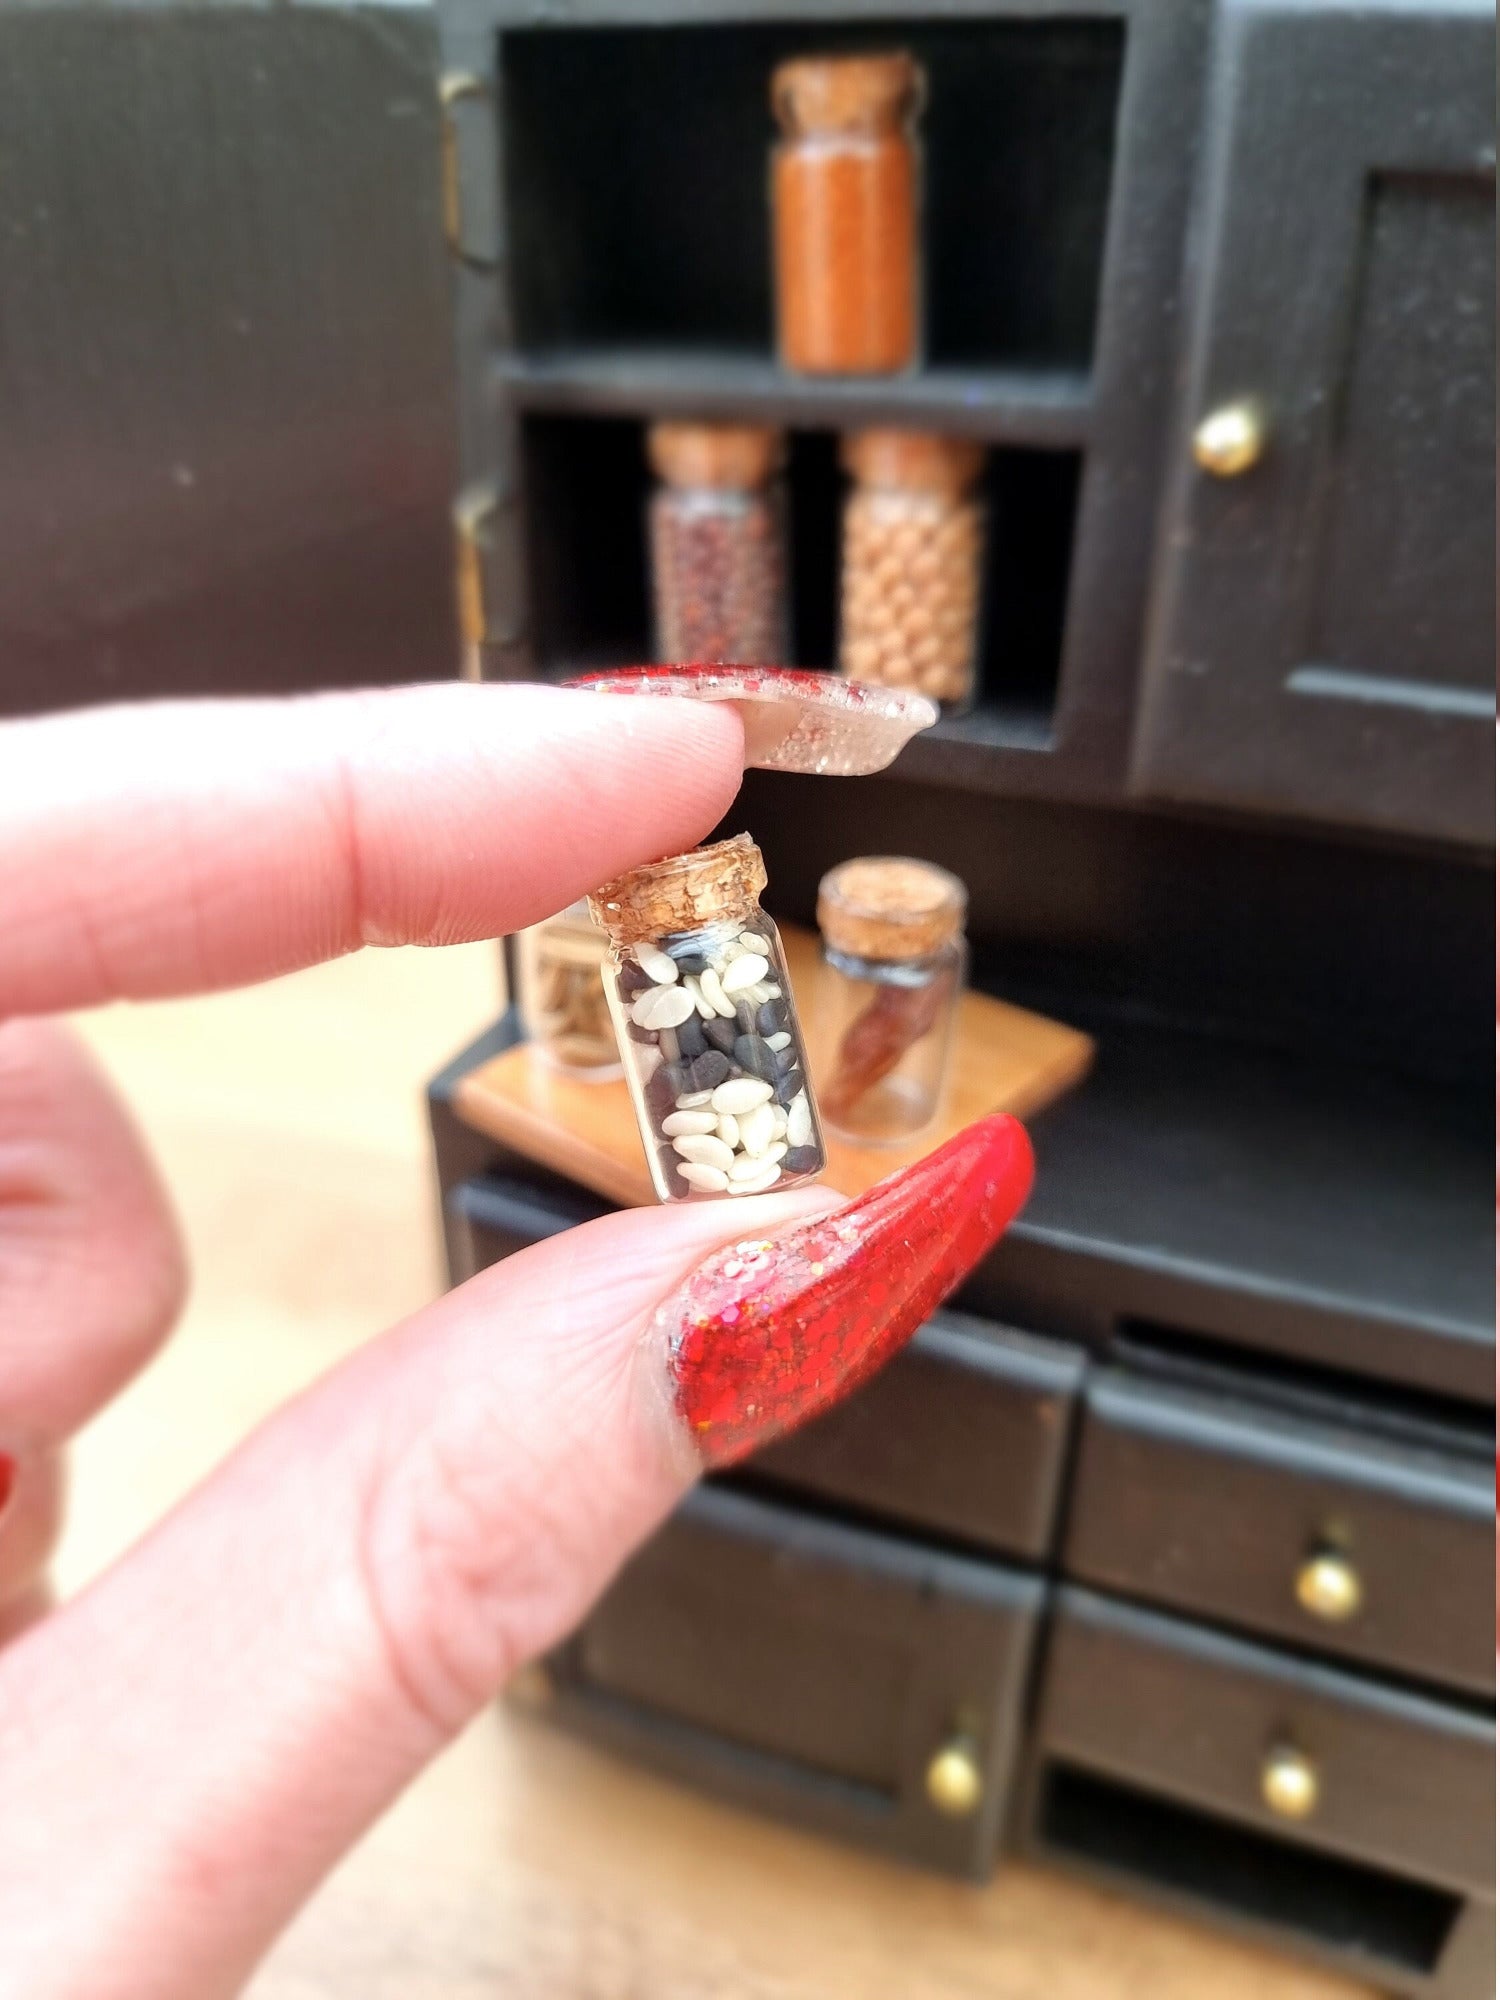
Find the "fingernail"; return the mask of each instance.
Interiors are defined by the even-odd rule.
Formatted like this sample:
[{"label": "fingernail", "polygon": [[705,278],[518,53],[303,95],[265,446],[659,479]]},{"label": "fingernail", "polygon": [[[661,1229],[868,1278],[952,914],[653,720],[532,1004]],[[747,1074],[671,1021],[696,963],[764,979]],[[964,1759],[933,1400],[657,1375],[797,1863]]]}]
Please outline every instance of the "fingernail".
[{"label": "fingernail", "polygon": [[882,1367],[991,1248],[1027,1198],[1032,1178],[1032,1153],[1024,1128],[1010,1116],[994,1115],[976,1122],[931,1154],[888,1178],[842,1209],[770,1238],[743,1239],[714,1254],[658,1309],[654,1324],[666,1341],[678,1410],[706,1466],[723,1467],[827,1407]]},{"label": "fingernail", "polygon": [[17,1462],[13,1457],[0,1453],[0,1520],[6,1514],[14,1494],[17,1482],[18,1467]]}]

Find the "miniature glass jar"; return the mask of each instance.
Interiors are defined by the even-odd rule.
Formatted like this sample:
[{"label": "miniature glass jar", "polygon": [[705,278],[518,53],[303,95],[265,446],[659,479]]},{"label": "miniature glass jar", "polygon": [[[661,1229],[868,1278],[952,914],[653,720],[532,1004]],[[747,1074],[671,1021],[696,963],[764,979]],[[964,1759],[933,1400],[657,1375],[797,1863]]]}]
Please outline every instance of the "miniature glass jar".
[{"label": "miniature glass jar", "polygon": [[817,906],[824,956],[817,1025],[823,1114],[831,1130],[862,1143],[903,1142],[921,1131],[937,1112],[947,1075],[956,1008],[962,990],[967,956],[963,928],[967,897],[963,883],[947,871],[922,861],[898,857],[850,859],[823,876]]},{"label": "miniature glass jar", "polygon": [[746,834],[634,870],[593,892],[590,907],[611,938],[605,983],[654,1187],[662,1202],[749,1194],[808,1181],[824,1171],[826,1156],[780,938],[757,901],[767,878],[759,849]]},{"label": "miniature glass jar", "polygon": [[983,464],[983,449],[969,440],[881,429],[849,435],[843,446],[843,462],[856,481],[844,507],[839,668],[847,678],[916,689],[948,705],[961,705],[973,697],[978,663],[984,508],[972,491]]},{"label": "miniature glass jar", "polygon": [[663,422],[652,426],[648,435],[648,459],[663,482],[650,502],[650,536],[655,604],[656,658],[663,663],[771,664],[788,657],[784,507],[778,477],[784,449],[779,432],[761,427]]},{"label": "miniature glass jar", "polygon": [[541,1055],[557,1069],[579,1077],[602,1081],[620,1076],[621,1066],[602,975],[609,941],[592,919],[586,899],[581,899],[566,910],[520,933],[517,942],[517,996],[525,1033]]},{"label": "miniature glass jar", "polygon": [[920,161],[914,126],[923,92],[923,73],[909,53],[796,59],[779,65],[772,76],[772,104],[783,134],[773,150],[772,184],[779,347],[783,366],[804,373],[896,374],[916,365],[920,342],[918,223]]}]

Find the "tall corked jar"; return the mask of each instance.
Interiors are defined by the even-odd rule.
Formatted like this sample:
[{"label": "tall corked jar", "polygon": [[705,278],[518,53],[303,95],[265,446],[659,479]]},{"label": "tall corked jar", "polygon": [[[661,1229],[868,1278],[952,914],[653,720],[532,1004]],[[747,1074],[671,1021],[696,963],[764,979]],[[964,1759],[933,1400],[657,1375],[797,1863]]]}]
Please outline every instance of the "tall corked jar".
[{"label": "tall corked jar", "polygon": [[780,432],[760,426],[659,422],[648,433],[648,459],[662,482],[650,501],[650,538],[655,607],[656,659],[663,663],[768,664],[786,659],[789,649],[786,591],[785,516],[779,476],[784,444]]},{"label": "tall corked jar", "polygon": [[758,903],[767,878],[759,848],[743,835],[633,870],[594,891],[589,905],[610,939],[605,984],[654,1188],[663,1202],[745,1195],[812,1180],[825,1169],[826,1157],[781,941]]},{"label": "tall corked jar", "polygon": [[620,1076],[620,1059],[601,975],[608,941],[593,921],[586,900],[581,899],[566,910],[520,933],[517,949],[518,1003],[528,1039],[549,1065],[572,1076],[599,1082]]},{"label": "tall corked jar", "polygon": [[839,665],[846,678],[916,689],[949,706],[962,706],[973,698],[978,667],[985,510],[974,489],[985,460],[982,447],[966,439],[895,430],[872,430],[848,435],[842,449],[843,463],[855,481],[844,506]]},{"label": "tall corked jar", "polygon": [[920,161],[916,122],[924,90],[923,72],[908,52],[857,56],[800,58],[780,64],[772,76],[772,106],[783,133],[773,151],[772,188],[779,346],[782,364],[796,372],[889,375],[912,369],[919,360],[921,276],[919,247]]},{"label": "tall corked jar", "polygon": [[964,883],[943,868],[907,857],[860,857],[828,871],[820,885],[817,912],[825,959],[815,1031],[821,1058],[823,1114],[832,1130],[865,1144],[909,1140],[931,1122],[939,1106],[949,1066],[956,1009],[963,987],[967,955],[963,930],[967,899]]}]

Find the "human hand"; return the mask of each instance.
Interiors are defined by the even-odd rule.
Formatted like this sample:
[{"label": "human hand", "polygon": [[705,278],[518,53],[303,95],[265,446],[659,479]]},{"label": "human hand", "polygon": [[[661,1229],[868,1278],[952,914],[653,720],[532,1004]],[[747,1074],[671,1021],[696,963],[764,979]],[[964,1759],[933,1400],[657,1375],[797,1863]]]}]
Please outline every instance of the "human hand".
[{"label": "human hand", "polygon": [[0,727],[0,1637],[0,1775],[0,1996],[39,2000],[209,2000],[237,1989],[266,1945],[340,1853],[521,1663],[559,1638],[707,1462],[724,1462],[827,1403],[890,1355],[992,1241],[1024,1196],[1029,1164],[1019,1127],[994,1119],[846,1210],[821,1190],[618,1214],[521,1253],[384,1335],[277,1415],[113,1570],[62,1610],[47,1610],[43,1577],[59,1518],[61,1445],[151,1354],[170,1326],[186,1280],[167,1200],[124,1113],[76,1043],[36,1016],[115,998],[147,998],[256,980],[367,944],[442,943],[491,936],[544,917],[609,875],[699,840],[727,808],[741,777],[740,724],[729,709],[539,690],[453,687],[282,703],[174,704]]}]

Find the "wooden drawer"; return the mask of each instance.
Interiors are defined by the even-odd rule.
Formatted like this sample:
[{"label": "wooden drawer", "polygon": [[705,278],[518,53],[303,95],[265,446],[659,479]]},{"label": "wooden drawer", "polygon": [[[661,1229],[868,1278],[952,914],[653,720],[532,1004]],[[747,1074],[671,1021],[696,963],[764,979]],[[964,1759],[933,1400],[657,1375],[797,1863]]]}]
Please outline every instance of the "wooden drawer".
[{"label": "wooden drawer", "polygon": [[609,1205],[580,1190],[545,1189],[499,1174],[477,1174],[455,1184],[443,1202],[455,1284],[523,1248],[610,1211]]},{"label": "wooden drawer", "polygon": [[908,1348],[865,1388],[827,1415],[756,1456],[748,1469],[782,1483],[918,1527],[1015,1555],[1040,1559],[1053,1546],[1072,1412],[1084,1373],[1083,1350],[953,1313],[939,1313],[920,1330]]},{"label": "wooden drawer", "polygon": [[1089,1381],[1063,1562],[1070,1577],[1457,1688],[1486,1692],[1493,1686],[1494,1471],[1486,1459],[1404,1444],[1105,1368]]},{"label": "wooden drawer", "polygon": [[[1038,1741],[1044,1757],[1116,1776],[1218,1815],[1389,1870],[1395,1875],[1492,1898],[1494,1878],[1493,1721],[1476,1708],[1442,1702],[1069,1587],[1059,1590],[1043,1682]],[[1270,1759],[1294,1752],[1311,1774],[1314,1796],[1304,1814],[1290,1814],[1271,1774]]]},{"label": "wooden drawer", "polygon": [[583,1730],[733,1800],[959,1875],[982,1878],[992,1866],[1013,1773],[1018,1720],[1043,1594],[1041,1580],[996,1566],[930,1553],[884,1536],[816,1520],[746,1495],[711,1486],[692,1495],[665,1529],[631,1562],[583,1628],[551,1661],[558,1711]]}]

